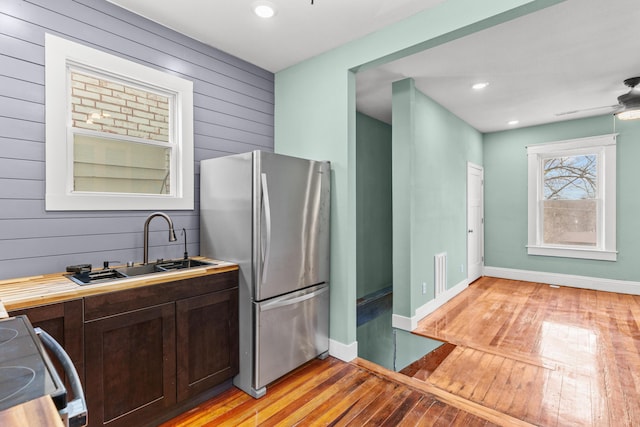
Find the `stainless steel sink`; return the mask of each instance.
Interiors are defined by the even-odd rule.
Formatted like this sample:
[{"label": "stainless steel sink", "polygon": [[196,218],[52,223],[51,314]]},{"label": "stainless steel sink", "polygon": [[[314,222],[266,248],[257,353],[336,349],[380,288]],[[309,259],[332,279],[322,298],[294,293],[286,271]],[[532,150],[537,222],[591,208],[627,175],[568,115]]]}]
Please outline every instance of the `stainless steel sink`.
[{"label": "stainless steel sink", "polygon": [[211,263],[192,259],[188,258],[189,259],[184,259],[163,261],[159,261],[155,263],[138,265],[139,266],[117,268],[116,270],[127,277],[149,274],[181,269],[185,269],[209,265],[214,265]]},{"label": "stainless steel sink", "polygon": [[111,268],[107,268],[100,270],[91,271],[91,265],[83,265],[82,269],[75,268],[73,273],[65,276],[79,285],[86,285],[102,283],[133,277],[144,275],[160,273],[176,270],[194,268],[204,266],[215,265],[214,263],[186,258],[188,259],[166,260],[168,261],[161,260],[155,263],[137,265],[129,267]]},{"label": "stainless steel sink", "polygon": [[165,261],[154,264],[160,269],[165,271],[170,270],[192,268],[203,266],[212,265],[214,264],[207,262],[188,258],[184,259]]},{"label": "stainless steel sink", "polygon": [[156,273],[162,271],[167,271],[165,270],[159,270],[156,264],[145,264],[141,265],[128,267],[117,268],[116,270],[123,274],[125,278],[128,277],[149,274]]},{"label": "stainless steel sink", "polygon": [[120,272],[114,269],[102,269],[104,270],[88,271],[78,272],[71,275],[66,275],[69,279],[80,285],[94,284],[107,282],[113,280],[128,277]]}]

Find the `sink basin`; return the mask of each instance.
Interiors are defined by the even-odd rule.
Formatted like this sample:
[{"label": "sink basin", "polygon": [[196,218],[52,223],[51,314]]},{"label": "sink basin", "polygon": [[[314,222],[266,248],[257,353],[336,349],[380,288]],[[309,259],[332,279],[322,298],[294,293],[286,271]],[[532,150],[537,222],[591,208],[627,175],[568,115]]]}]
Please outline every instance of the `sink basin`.
[{"label": "sink basin", "polygon": [[174,270],[179,269],[192,268],[202,266],[212,265],[212,263],[192,259],[188,258],[189,259],[183,259],[167,261],[160,262],[155,264],[160,271]]},{"label": "sink basin", "polygon": [[156,273],[162,271],[167,271],[165,270],[159,270],[156,264],[147,264],[145,265],[141,265],[137,266],[127,267],[118,268],[117,270],[125,276],[123,277],[128,277]]},{"label": "sink basin", "polygon": [[154,263],[139,265],[128,267],[113,268],[91,271],[84,269],[82,271],[78,270],[75,274],[66,275],[69,279],[80,285],[85,285],[103,283],[120,279],[164,272],[182,269],[187,269],[211,265],[215,265],[210,262],[196,260],[188,258],[175,260],[159,261]]},{"label": "sink basin", "polygon": [[68,278],[73,281],[80,285],[94,284],[107,282],[116,279],[128,277],[120,272],[114,269],[105,269],[103,270],[89,271],[85,272],[81,272],[71,275],[67,275]]},{"label": "sink basin", "polygon": [[172,260],[155,262],[157,263],[128,267],[119,268],[116,270],[128,277],[154,273],[163,272],[181,269],[185,269],[209,265],[214,265],[211,263],[192,259],[188,259]]}]

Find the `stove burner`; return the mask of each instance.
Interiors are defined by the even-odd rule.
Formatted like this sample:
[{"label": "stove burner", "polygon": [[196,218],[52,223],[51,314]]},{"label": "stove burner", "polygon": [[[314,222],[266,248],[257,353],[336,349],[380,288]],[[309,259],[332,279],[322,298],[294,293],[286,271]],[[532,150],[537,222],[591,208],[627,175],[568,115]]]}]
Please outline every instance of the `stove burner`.
[{"label": "stove burner", "polygon": [[0,328],[0,346],[1,346],[11,341],[18,336],[19,332],[17,330],[10,328]]},{"label": "stove burner", "polygon": [[28,387],[33,381],[35,379],[36,373],[33,369],[22,366],[6,366],[4,367],[0,367],[0,383],[2,386],[0,389],[0,403],[16,395]]},{"label": "stove burner", "polygon": [[0,411],[44,395],[50,395],[59,410],[66,405],[66,391],[53,366],[26,316],[19,316],[0,320]]}]

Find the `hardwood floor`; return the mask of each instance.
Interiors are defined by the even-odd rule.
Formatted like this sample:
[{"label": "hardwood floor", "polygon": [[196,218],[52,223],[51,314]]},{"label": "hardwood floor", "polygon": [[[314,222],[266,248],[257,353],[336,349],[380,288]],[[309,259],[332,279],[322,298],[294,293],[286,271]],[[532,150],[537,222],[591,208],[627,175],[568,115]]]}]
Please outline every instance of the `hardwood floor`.
[{"label": "hardwood floor", "polygon": [[336,426],[479,426],[486,427],[510,424],[495,424],[440,400],[424,389],[428,385],[417,380],[391,372],[365,361],[346,363],[330,357],[325,360],[314,360],[269,386],[267,396],[257,400],[234,388],[188,412],[164,424],[163,427],[206,426],[309,426],[313,425]]},{"label": "hardwood floor", "polygon": [[235,388],[168,422],[162,426],[291,426],[295,425],[364,426],[495,426],[640,426],[640,296],[627,295],[567,288],[554,288],[541,284],[503,280],[484,277],[444,306],[421,321],[415,333],[453,344],[441,350],[440,364],[431,364],[426,371],[412,366],[403,371],[416,378],[390,371],[361,359],[347,364],[331,357],[323,361],[315,360],[270,385],[266,397],[256,400]]},{"label": "hardwood floor", "polygon": [[400,371],[404,375],[425,381],[440,365],[450,354],[456,347],[455,345],[449,343],[445,343],[431,352]]},{"label": "hardwood floor", "polygon": [[557,288],[535,283],[503,280],[485,277],[479,280],[443,307],[421,321],[414,333],[454,344],[456,348],[427,379],[430,384],[461,397],[536,425],[549,426],[640,426],[640,296],[620,294],[562,287]]}]

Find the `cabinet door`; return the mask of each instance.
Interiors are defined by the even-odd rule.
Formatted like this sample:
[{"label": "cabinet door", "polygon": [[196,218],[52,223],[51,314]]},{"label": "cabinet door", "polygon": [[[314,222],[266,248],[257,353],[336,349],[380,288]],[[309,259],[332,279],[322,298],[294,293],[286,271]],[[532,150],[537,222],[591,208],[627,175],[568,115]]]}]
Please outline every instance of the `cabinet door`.
[{"label": "cabinet door", "polygon": [[85,323],[86,362],[86,394],[91,426],[105,425],[114,426],[133,426],[151,420],[176,401],[175,386],[175,310],[173,302],[92,321]]},{"label": "cabinet door", "polygon": [[[61,344],[73,362],[83,385],[84,383],[84,365],[83,342],[83,304],[81,299],[64,302],[51,304],[13,311],[9,313],[11,316],[26,315],[31,323],[35,327],[39,327],[51,335],[57,342]],[[51,358],[61,378],[65,378],[66,388],[71,393],[70,385],[67,383],[63,368],[59,363],[56,357]]]},{"label": "cabinet door", "polygon": [[239,362],[238,343],[238,289],[217,292],[176,301],[177,347],[177,391],[179,401],[188,398],[213,387],[236,375],[238,371]]}]

